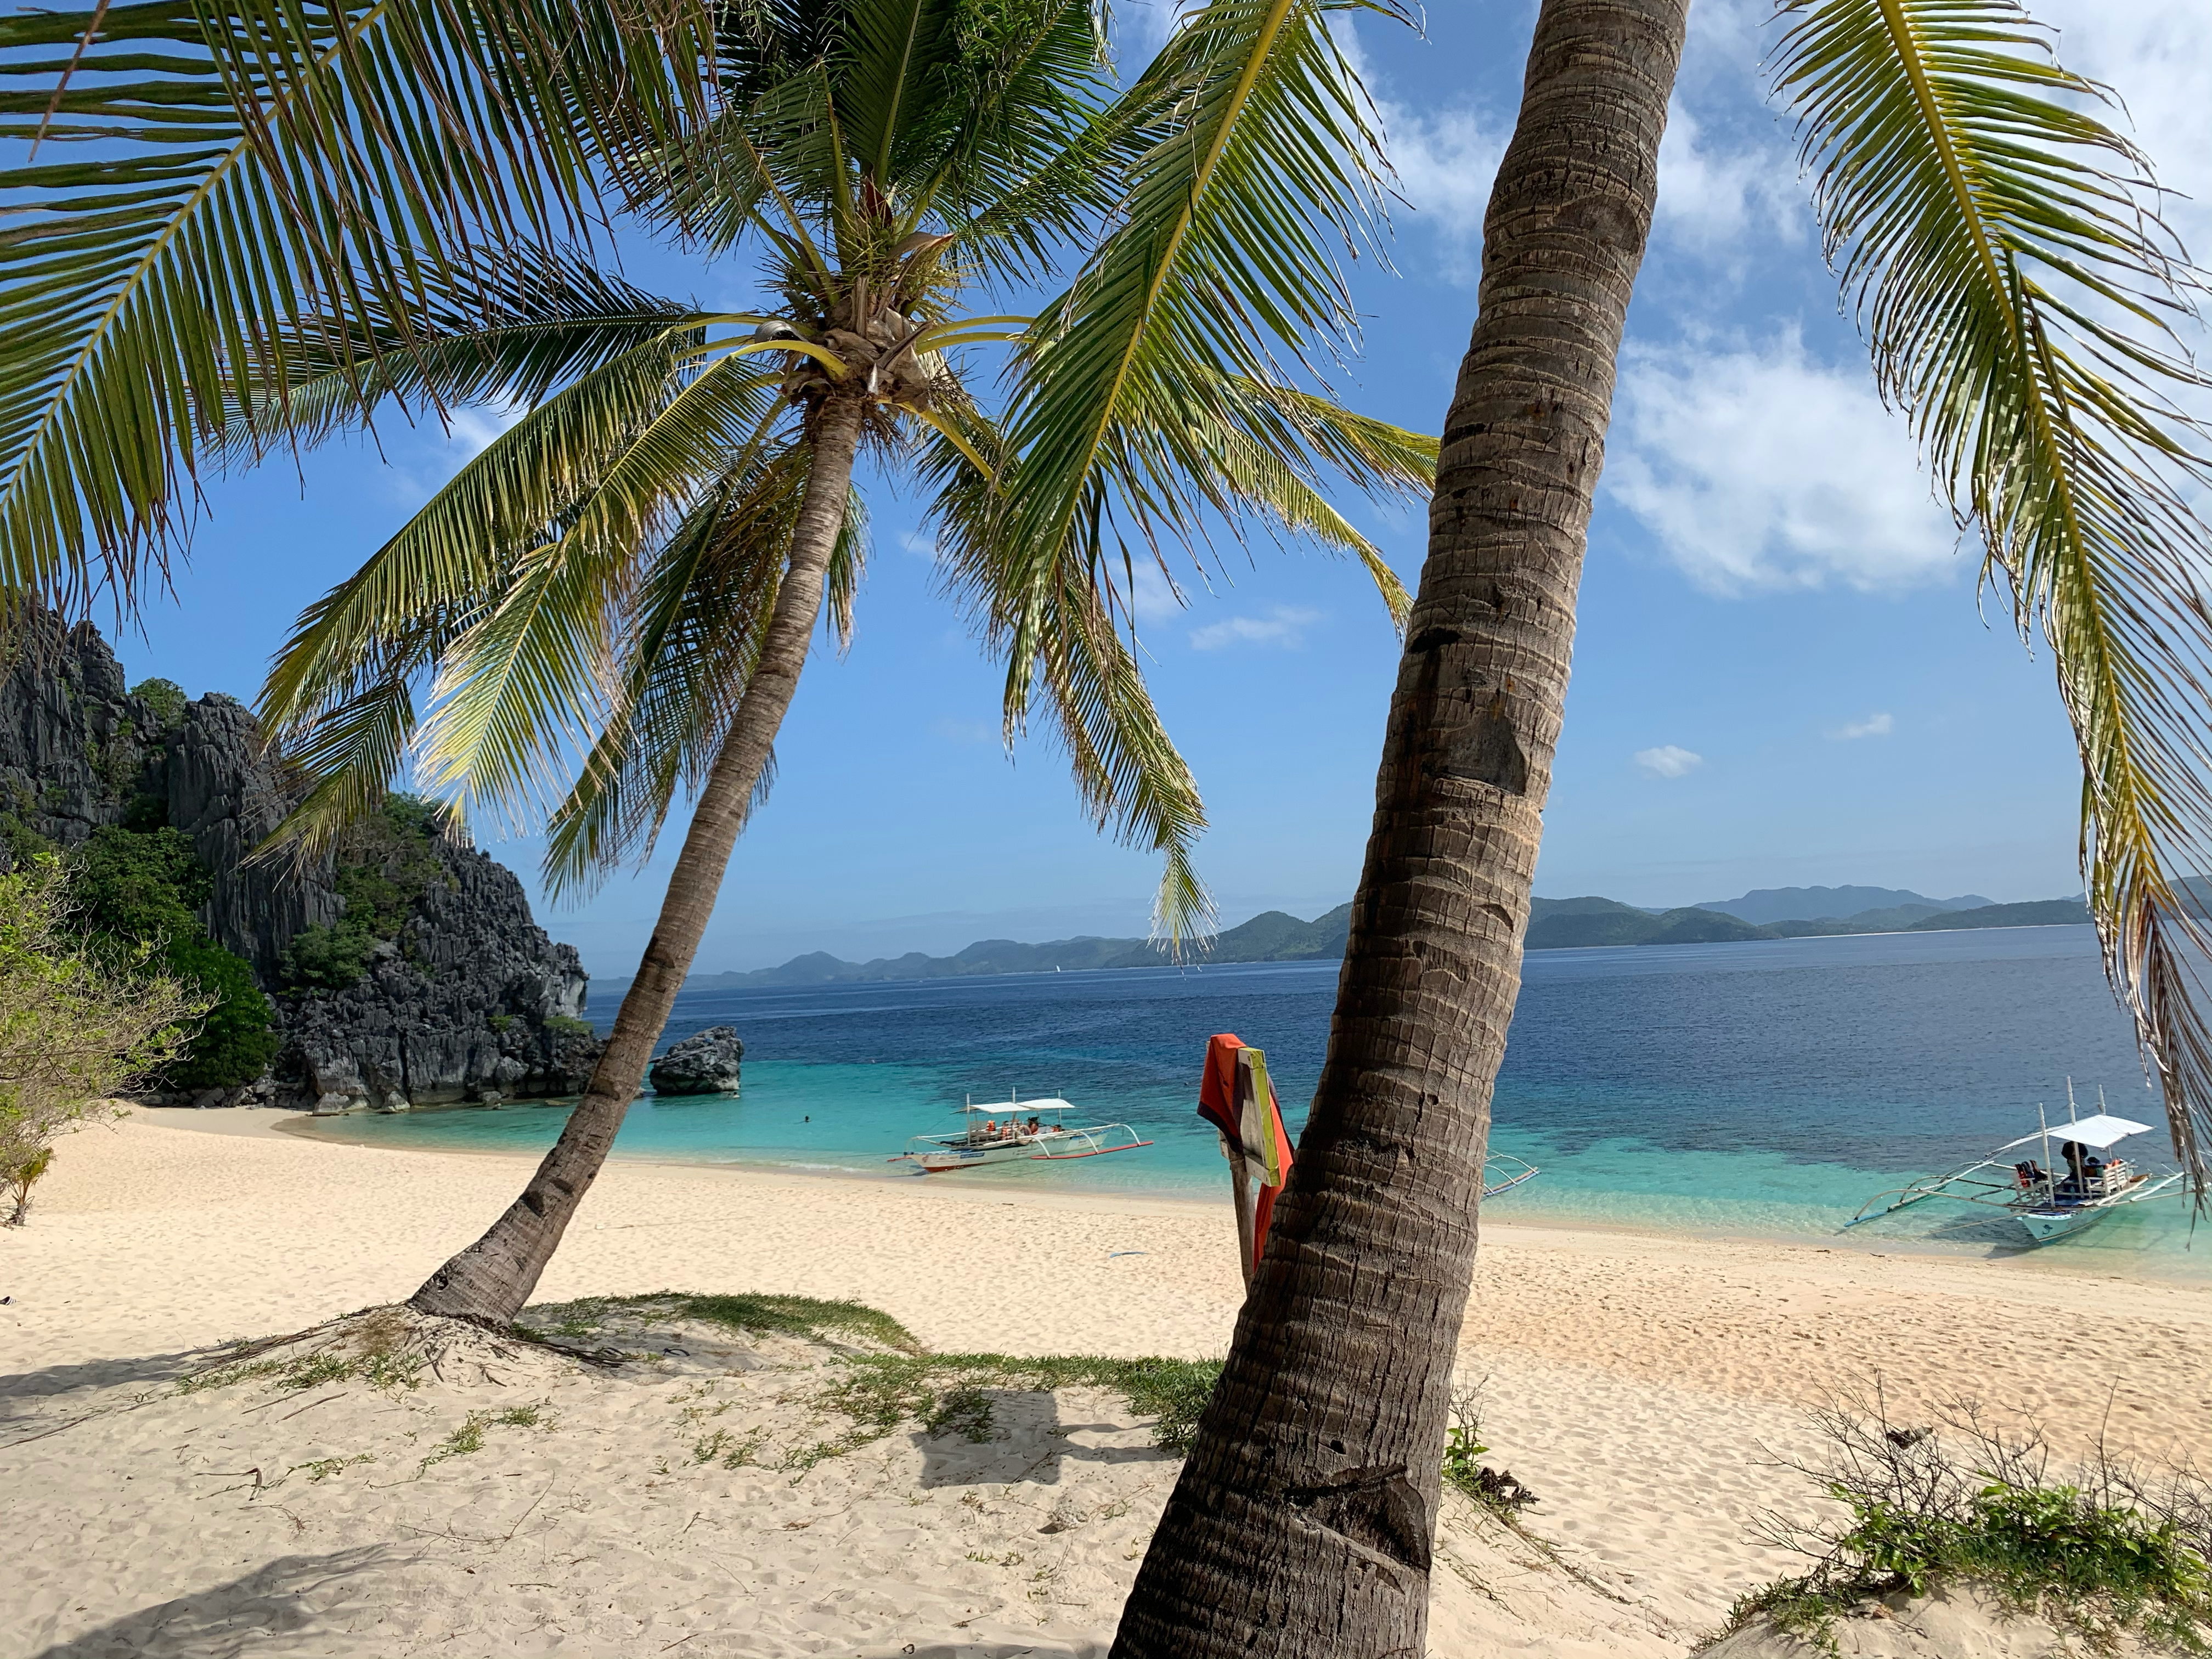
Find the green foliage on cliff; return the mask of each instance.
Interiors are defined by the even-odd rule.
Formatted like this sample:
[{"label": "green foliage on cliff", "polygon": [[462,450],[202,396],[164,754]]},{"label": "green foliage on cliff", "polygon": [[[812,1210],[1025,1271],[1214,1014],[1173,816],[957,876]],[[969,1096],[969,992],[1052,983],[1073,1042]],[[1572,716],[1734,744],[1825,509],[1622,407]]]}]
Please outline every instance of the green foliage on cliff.
[{"label": "green foliage on cliff", "polygon": [[151,949],[151,963],[212,1003],[199,1030],[161,1075],[162,1084],[179,1090],[235,1086],[258,1078],[277,1050],[270,1006],[245,961],[206,937],[194,913],[212,892],[212,879],[185,835],[167,826],[143,831],[107,826],[96,830],[71,861],[70,900],[82,925],[95,934],[128,947]]},{"label": "green foliage on cliff", "polygon": [[343,989],[362,980],[377,947],[397,938],[431,885],[449,879],[434,845],[445,810],[436,804],[410,794],[388,796],[379,812],[349,830],[338,850],[333,881],[345,912],[335,925],[311,927],[297,935],[286,952],[283,973],[287,983],[297,988]]},{"label": "green foliage on cliff", "polygon": [[155,678],[143,681],[129,691],[131,696],[146,703],[156,716],[162,729],[176,724],[181,718],[188,699],[182,689],[173,682],[164,678]]}]

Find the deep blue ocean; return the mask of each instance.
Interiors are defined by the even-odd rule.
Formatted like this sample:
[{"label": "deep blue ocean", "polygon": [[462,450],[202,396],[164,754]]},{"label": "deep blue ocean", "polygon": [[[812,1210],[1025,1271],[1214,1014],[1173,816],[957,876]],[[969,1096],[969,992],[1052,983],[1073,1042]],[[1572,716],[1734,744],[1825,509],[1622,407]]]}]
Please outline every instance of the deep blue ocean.
[{"label": "deep blue ocean", "polygon": [[[2086,1115],[2103,1089],[2111,1110],[2147,1122],[2162,1121],[2124,1018],[2104,984],[2092,928],[2081,926],[1531,953],[1496,1097],[1492,1146],[1540,1165],[1539,1178],[1493,1201],[1498,1215],[1703,1232],[1798,1237],[1833,1233],[1867,1196],[2036,1129],[2038,1103],[2063,1121],[2069,1077]],[[1125,1121],[1156,1144],[1141,1151],[1058,1164],[1025,1162],[935,1180],[1205,1195],[1225,1188],[1215,1135],[1193,1115],[1206,1038],[1226,1030],[1265,1050],[1293,1132],[1301,1126],[1323,1054],[1338,969],[1332,963],[1102,971],[691,994],[680,998],[668,1042],[713,1024],[735,1025],[747,1046],[741,1097],[639,1101],[617,1140],[617,1156],[921,1179],[887,1161],[915,1134],[956,1130],[961,1101],[1060,1094],[1078,1106],[1082,1121]],[[514,1104],[343,1119],[319,1132],[385,1144],[534,1152],[557,1133],[561,1107]],[[2074,1266],[2196,1276],[2212,1273],[2212,1244],[2190,1251],[2187,1202],[2170,1198],[2136,1206],[2041,1253]],[[2009,1219],[1968,1206],[1928,1205],[1852,1237],[1990,1254],[2018,1248]],[[2138,1159],[2170,1157],[2163,1130],[2130,1143]]]}]

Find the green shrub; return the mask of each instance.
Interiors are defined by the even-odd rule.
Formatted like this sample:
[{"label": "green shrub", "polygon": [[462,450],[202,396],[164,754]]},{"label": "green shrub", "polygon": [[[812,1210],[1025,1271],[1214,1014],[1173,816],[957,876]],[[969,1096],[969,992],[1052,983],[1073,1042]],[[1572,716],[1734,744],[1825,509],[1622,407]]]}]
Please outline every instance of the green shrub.
[{"label": "green shrub", "polygon": [[181,1060],[168,1067],[164,1080],[176,1089],[229,1088],[249,1083],[262,1074],[276,1053],[280,1041],[272,1028],[271,1006],[255,982],[250,966],[235,954],[204,939],[171,946],[167,954],[167,968],[179,980],[216,1000]]},{"label": "green shrub", "polygon": [[398,939],[429,886],[447,878],[434,844],[445,808],[410,794],[387,796],[378,811],[348,830],[338,850],[332,883],[345,906],[337,923],[304,929],[288,947],[281,971],[285,984],[300,988],[339,990],[361,981],[379,945]]},{"label": "green shrub", "polygon": [[574,1036],[596,1036],[596,1029],[589,1021],[562,1015],[547,1015],[543,1023],[546,1029],[554,1032]]},{"label": "green shrub", "polygon": [[130,695],[147,704],[155,714],[163,729],[174,725],[181,719],[188,700],[184,691],[173,681],[154,677],[131,689]]},{"label": "green shrub", "polygon": [[1969,1405],[1942,1413],[1943,1428],[1892,1426],[1875,1401],[1872,1412],[1850,1404],[1815,1414],[1834,1449],[1828,1468],[1806,1470],[1846,1512],[1848,1521],[1780,1530],[1777,1540],[1814,1557],[1814,1570],[1743,1596],[1730,1612],[1730,1631],[1759,1616],[1831,1653],[1837,1651],[1832,1623],[1861,1601],[1901,1591],[1923,1596],[1948,1581],[1975,1582],[2105,1646],[2120,1629],[2139,1629],[2193,1652],[2208,1652],[2202,1632],[2212,1624],[2212,1489],[2185,1470],[2167,1469],[2155,1481],[2100,1457],[2069,1481],[2051,1479],[2048,1456],[2036,1437],[2014,1438],[1992,1427]]},{"label": "green shrub", "polygon": [[206,937],[194,912],[212,893],[213,880],[185,835],[167,826],[140,832],[106,826],[95,831],[73,860],[69,894],[83,926],[121,946],[150,948],[155,964],[212,1004],[198,1032],[160,1076],[165,1085],[180,1090],[238,1086],[260,1076],[278,1047],[270,1006],[245,961]]},{"label": "green shrub", "polygon": [[195,911],[212,894],[212,878],[201,863],[189,838],[177,830],[165,827],[142,833],[112,826],[99,828],[71,860],[70,897],[85,927],[119,940],[134,943],[187,939],[200,933]]}]

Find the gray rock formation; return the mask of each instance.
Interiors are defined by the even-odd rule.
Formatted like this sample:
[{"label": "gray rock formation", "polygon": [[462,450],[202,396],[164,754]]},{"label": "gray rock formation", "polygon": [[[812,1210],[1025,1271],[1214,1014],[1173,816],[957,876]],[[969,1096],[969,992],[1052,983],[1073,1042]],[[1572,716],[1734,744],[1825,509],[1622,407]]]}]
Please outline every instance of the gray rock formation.
[{"label": "gray rock formation", "polygon": [[573,948],[554,943],[535,924],[520,881],[462,837],[440,833],[429,843],[441,878],[427,881],[395,938],[378,946],[364,978],[343,989],[303,989],[284,983],[285,951],[306,928],[336,925],[346,913],[327,860],[303,869],[286,861],[247,863],[247,856],[281,822],[291,798],[282,769],[263,752],[252,714],[232,697],[133,696],[107,645],[88,623],[70,629],[33,613],[0,639],[0,866],[47,845],[69,849],[104,825],[161,821],[187,835],[216,883],[200,920],[213,938],[250,963],[274,1005],[284,1042],[267,1078],[245,1090],[174,1103],[231,1103],[242,1097],[331,1110],[576,1093],[602,1044],[581,1019],[587,981]]},{"label": "gray rock formation", "polygon": [[724,1025],[707,1028],[677,1043],[653,1061],[648,1071],[648,1082],[656,1095],[673,1096],[735,1093],[739,1091],[740,1066],[744,1047],[733,1027]]}]

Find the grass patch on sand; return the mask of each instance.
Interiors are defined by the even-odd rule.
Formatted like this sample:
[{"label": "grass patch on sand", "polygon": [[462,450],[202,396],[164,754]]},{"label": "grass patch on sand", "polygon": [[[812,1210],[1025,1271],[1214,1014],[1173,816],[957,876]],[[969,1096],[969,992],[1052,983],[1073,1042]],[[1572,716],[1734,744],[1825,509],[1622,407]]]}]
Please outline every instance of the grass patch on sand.
[{"label": "grass patch on sand", "polygon": [[[592,1298],[528,1309],[517,1333],[537,1340],[577,1342],[639,1334],[678,1322],[708,1324],[744,1336],[786,1335],[830,1345],[839,1373],[812,1402],[849,1420],[848,1431],[786,1455],[783,1466],[798,1471],[874,1443],[913,1421],[931,1435],[954,1431],[975,1443],[988,1441],[995,1431],[987,1389],[1030,1393],[1083,1385],[1118,1393],[1137,1415],[1152,1418],[1154,1443],[1172,1453],[1186,1452],[1221,1369],[1219,1362],[1152,1358],[1125,1359],[1091,1355],[1026,1358],[990,1353],[933,1354],[892,1316],[861,1304],[790,1296],[662,1293],[647,1296]],[[694,1462],[729,1462],[732,1443],[711,1434],[692,1449]],[[758,1445],[754,1441],[742,1449],[746,1462]]]},{"label": "grass patch on sand", "polygon": [[2184,1468],[2146,1472],[2102,1455],[2061,1477],[2033,1431],[2015,1437],[1964,1403],[1942,1411],[1935,1425],[1904,1426],[1889,1422],[1879,1395],[1815,1413],[1831,1448],[1826,1465],[1802,1469],[1845,1511],[1841,1518],[1809,1525],[1770,1518],[1769,1540],[1814,1558],[1812,1570],[1741,1597],[1720,1636],[1760,1620],[1830,1654],[1838,1651],[1834,1623],[1869,1601],[1902,1593],[1922,1597],[1947,1582],[1973,1582],[2103,1650],[2128,1630],[2192,1653],[2212,1653],[2212,1486]]},{"label": "grass patch on sand", "polygon": [[428,1360],[413,1341],[410,1327],[397,1309],[380,1309],[336,1323],[329,1340],[317,1346],[282,1358],[257,1358],[258,1353],[302,1340],[300,1336],[273,1338],[234,1349],[230,1361],[179,1377],[175,1385],[178,1393],[190,1395],[260,1380],[276,1392],[295,1392],[357,1379],[387,1393],[414,1388]]},{"label": "grass patch on sand", "polygon": [[689,1320],[746,1335],[786,1335],[818,1341],[860,1340],[903,1353],[920,1354],[923,1349],[912,1334],[890,1316],[862,1304],[791,1296],[744,1294],[724,1295],[665,1292],[650,1295],[587,1298],[528,1309],[517,1330],[532,1338],[588,1339],[613,1324],[645,1324]]},{"label": "grass patch on sand", "polygon": [[488,1432],[492,1427],[552,1427],[552,1419],[541,1404],[494,1410],[471,1411],[465,1420],[418,1462],[418,1476],[435,1465],[458,1456],[471,1455],[482,1449]]},{"label": "grass patch on sand", "polygon": [[823,1389],[817,1402],[850,1419],[854,1428],[845,1436],[823,1443],[803,1459],[809,1464],[884,1437],[908,1421],[918,1422],[927,1433],[957,1432],[973,1443],[988,1441],[994,1431],[988,1387],[1012,1392],[1044,1392],[1068,1387],[1092,1387],[1120,1395],[1135,1414],[1154,1419],[1150,1432],[1156,1446],[1178,1455],[1188,1451],[1198,1420],[1221,1372],[1221,1363],[1152,1357],[1126,1359],[1085,1354],[1030,1358],[988,1353],[848,1355],[840,1360],[846,1375]]}]

